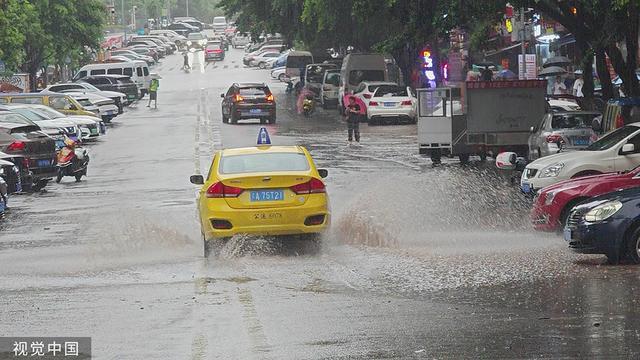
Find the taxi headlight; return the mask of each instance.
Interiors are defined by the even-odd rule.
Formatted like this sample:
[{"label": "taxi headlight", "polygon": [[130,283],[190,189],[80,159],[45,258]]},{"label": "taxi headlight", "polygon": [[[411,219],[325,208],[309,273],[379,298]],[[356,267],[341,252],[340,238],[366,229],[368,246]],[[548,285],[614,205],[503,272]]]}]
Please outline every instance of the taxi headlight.
[{"label": "taxi headlight", "polygon": [[595,207],[585,214],[584,217],[585,221],[590,222],[600,222],[605,220],[613,215],[619,211],[622,207],[622,203],[616,200],[604,203]]},{"label": "taxi headlight", "polygon": [[541,178],[553,177],[557,177],[564,166],[565,166],[564,163],[556,163],[543,168],[539,176]]},{"label": "taxi headlight", "polygon": [[193,43],[191,41],[187,41],[187,45],[189,46]]}]

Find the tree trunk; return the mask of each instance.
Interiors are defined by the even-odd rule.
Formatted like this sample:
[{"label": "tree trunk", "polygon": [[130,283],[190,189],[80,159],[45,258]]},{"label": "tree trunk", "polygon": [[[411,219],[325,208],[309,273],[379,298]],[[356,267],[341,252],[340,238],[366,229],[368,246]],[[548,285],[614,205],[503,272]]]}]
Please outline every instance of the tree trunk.
[{"label": "tree trunk", "polygon": [[627,47],[626,66],[626,71],[624,82],[627,96],[634,97],[640,96],[640,85],[636,76],[638,45],[638,38],[639,32],[638,23],[639,19],[638,18],[639,15],[638,6],[631,0],[628,5],[628,22],[626,28],[627,29],[625,42]]},{"label": "tree trunk", "polygon": [[593,109],[593,101],[594,83],[592,67],[593,69],[593,54],[590,47],[581,34],[574,34],[576,41],[576,46],[580,52],[581,60],[581,67],[583,74],[583,80],[584,82],[582,90],[584,97],[584,101],[581,107],[588,109]]}]

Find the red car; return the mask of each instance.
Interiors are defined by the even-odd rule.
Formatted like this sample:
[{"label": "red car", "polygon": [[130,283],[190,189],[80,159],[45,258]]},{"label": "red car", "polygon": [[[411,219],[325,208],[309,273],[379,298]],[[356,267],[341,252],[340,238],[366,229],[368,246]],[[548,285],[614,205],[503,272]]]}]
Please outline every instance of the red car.
[{"label": "red car", "polygon": [[551,231],[562,230],[572,208],[580,202],[590,198],[608,193],[613,191],[635,187],[640,187],[640,166],[628,172],[624,173],[613,173],[582,177],[565,181],[543,188],[536,197],[530,216],[531,221],[535,229],[541,231]]}]

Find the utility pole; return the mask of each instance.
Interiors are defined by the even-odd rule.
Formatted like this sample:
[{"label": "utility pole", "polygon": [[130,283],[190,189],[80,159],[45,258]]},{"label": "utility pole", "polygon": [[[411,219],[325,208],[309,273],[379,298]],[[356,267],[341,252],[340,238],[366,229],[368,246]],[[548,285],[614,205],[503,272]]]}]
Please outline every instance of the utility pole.
[{"label": "utility pole", "polygon": [[190,16],[189,15],[189,0],[186,0],[186,17]]},{"label": "utility pole", "polygon": [[121,21],[122,25],[124,28],[124,34],[123,43],[122,45],[124,46],[126,42],[127,28],[126,24],[125,23],[125,15],[124,0],[121,0]]},{"label": "utility pole", "polygon": [[522,33],[521,42],[522,66],[522,70],[523,78],[527,80],[527,76],[526,53],[526,49],[525,45],[526,33],[525,11],[525,7],[521,7],[521,29]]}]

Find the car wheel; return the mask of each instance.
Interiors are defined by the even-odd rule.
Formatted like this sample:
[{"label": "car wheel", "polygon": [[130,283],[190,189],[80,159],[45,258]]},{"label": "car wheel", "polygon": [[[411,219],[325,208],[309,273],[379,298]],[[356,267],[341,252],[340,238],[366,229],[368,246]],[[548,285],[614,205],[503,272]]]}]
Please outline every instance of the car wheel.
[{"label": "car wheel", "polygon": [[264,69],[266,68],[266,64],[264,62],[260,62],[258,65],[258,66],[260,69]]},{"label": "car wheel", "polygon": [[222,115],[222,122],[225,124],[227,124],[229,121],[228,117],[224,115],[224,112]]},{"label": "car wheel", "polygon": [[442,154],[441,149],[434,149],[430,151],[430,156],[432,163],[436,165],[441,164],[441,158]]},{"label": "car wheel", "polygon": [[237,124],[238,120],[236,115],[234,114],[236,113],[232,113],[230,117],[230,120],[231,124]]},{"label": "car wheel", "polygon": [[79,175],[75,175],[75,178],[76,182],[81,182],[82,176],[82,174],[77,174]]},{"label": "car wheel", "polygon": [[219,256],[223,246],[224,242],[220,239],[207,239],[202,233],[203,249],[203,254],[205,258],[214,257]]},{"label": "car wheel", "polygon": [[626,254],[629,259],[635,264],[640,264],[640,226],[637,225],[633,232],[628,237],[626,241]]}]

